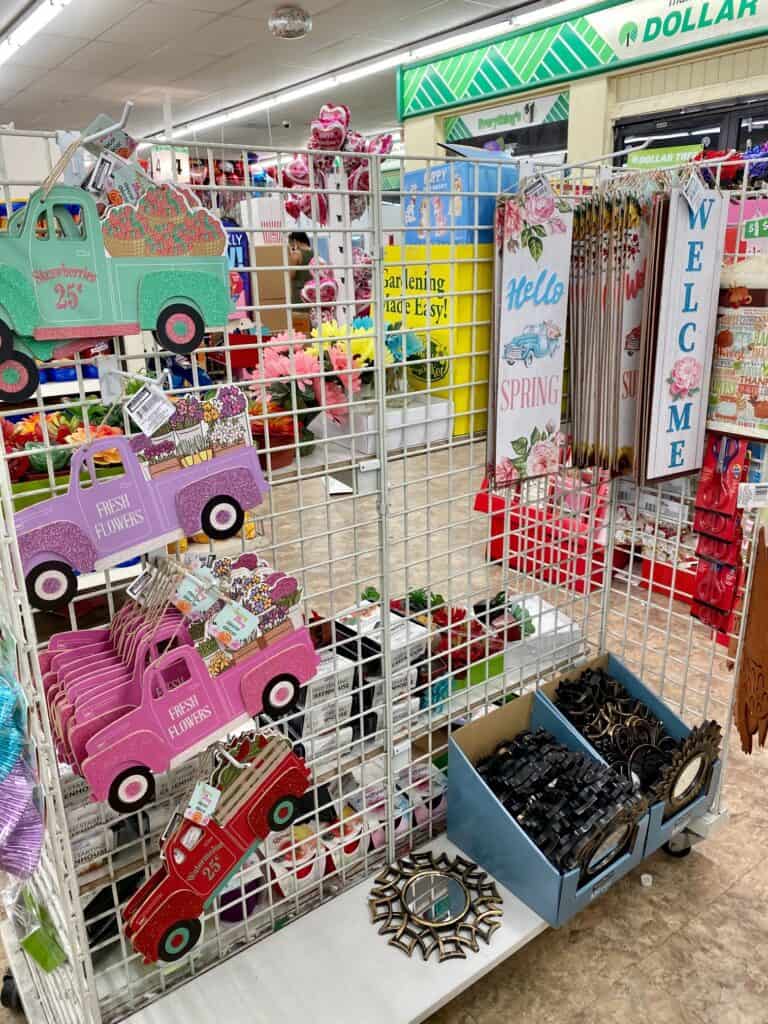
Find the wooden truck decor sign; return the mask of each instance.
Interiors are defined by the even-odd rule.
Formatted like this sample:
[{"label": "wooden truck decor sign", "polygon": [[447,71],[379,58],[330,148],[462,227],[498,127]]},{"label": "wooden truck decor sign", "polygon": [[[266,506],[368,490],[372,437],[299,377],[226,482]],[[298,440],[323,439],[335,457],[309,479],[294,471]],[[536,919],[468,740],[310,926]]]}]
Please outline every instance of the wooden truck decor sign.
[{"label": "wooden truck decor sign", "polygon": [[152,329],[160,346],[176,354],[189,354],[202,342],[206,328],[224,328],[231,310],[225,229],[217,217],[201,205],[191,191],[170,185],[150,186],[136,203],[111,207],[101,221],[93,195],[77,187],[58,185],[34,191],[27,204],[11,217],[7,232],[0,236],[0,402],[21,402],[33,395],[39,380],[35,359],[63,358],[97,340]]}]

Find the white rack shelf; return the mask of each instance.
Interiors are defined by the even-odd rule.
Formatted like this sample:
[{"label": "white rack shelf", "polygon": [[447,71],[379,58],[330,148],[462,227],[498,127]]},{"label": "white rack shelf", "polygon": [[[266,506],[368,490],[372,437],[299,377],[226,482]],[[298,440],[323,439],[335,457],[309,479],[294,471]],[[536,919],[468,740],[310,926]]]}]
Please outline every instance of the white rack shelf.
[{"label": "white rack shelf", "polygon": [[[409,958],[389,945],[370,922],[367,902],[372,882],[370,878],[312,912],[298,922],[214,968],[128,1019],[129,1024],[208,1024],[216,1006],[226,1007],[228,1019],[248,1019],[255,1024],[273,1024],[277,1021],[309,1021],[320,1024],[419,1024],[546,929],[546,923],[500,885],[504,906],[502,921],[489,946],[481,943],[479,953],[470,953],[466,960],[452,960],[439,964],[434,958],[424,964],[419,954]],[[444,835],[422,849],[454,856],[461,853]],[[353,984],[339,985],[339,964]]]},{"label": "white rack shelf", "polygon": [[[70,381],[57,381],[45,382],[41,385],[40,390],[43,399],[55,397],[77,397],[80,393],[80,384],[75,380]],[[99,392],[101,386],[99,378],[85,378],[82,382],[82,388],[85,393],[92,393]]]}]

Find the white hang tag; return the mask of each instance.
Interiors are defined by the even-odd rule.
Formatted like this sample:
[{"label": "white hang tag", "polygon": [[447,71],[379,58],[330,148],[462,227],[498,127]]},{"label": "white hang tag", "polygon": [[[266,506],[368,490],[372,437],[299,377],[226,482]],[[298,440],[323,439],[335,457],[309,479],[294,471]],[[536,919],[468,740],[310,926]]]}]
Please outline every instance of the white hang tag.
[{"label": "white hang tag", "polygon": [[112,354],[99,357],[98,365],[101,399],[103,404],[108,406],[120,401],[123,393],[123,383],[119,368],[118,357]]},{"label": "white hang tag", "polygon": [[185,818],[199,825],[206,825],[214,814],[221,796],[220,790],[204,782],[198,781],[195,786],[192,796],[184,813]]},{"label": "white hang tag", "polygon": [[125,407],[128,413],[143,434],[150,437],[171,418],[174,412],[174,405],[167,396],[156,384],[147,382],[128,401]]},{"label": "white hang tag", "polygon": [[694,172],[688,178],[683,188],[683,194],[688,204],[691,211],[694,215],[698,213],[701,204],[706,195],[707,189],[698,173]]},{"label": "white hang tag", "polygon": [[523,185],[522,189],[523,195],[527,198],[541,197],[552,194],[552,190],[549,182],[544,175],[539,174],[527,179]]}]

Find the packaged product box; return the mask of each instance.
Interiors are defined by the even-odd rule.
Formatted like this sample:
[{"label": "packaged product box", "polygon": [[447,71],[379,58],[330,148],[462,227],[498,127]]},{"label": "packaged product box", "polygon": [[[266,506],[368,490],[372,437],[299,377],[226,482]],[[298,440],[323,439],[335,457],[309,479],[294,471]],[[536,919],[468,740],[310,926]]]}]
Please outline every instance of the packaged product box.
[{"label": "packaged product box", "polygon": [[458,161],[404,172],[402,189],[403,218],[405,229],[405,240],[408,245],[451,243],[457,245],[492,242],[493,227],[496,198],[500,193],[514,191],[518,183],[518,166],[510,163],[485,164],[468,161]]},{"label": "packaged product box", "polygon": [[583,881],[578,867],[562,873],[541,851],[490,789],[475,767],[481,759],[491,754],[501,741],[511,739],[523,730],[543,728],[570,750],[583,753],[597,761],[605,763],[541,692],[533,692],[512,701],[452,733],[449,739],[447,830],[449,839],[468,856],[492,875],[538,915],[553,926],[561,925],[594,900],[643,859],[649,824],[649,813],[642,816],[622,843],[590,878]]},{"label": "packaged product box", "polygon": [[304,702],[304,717],[303,734],[313,734],[345,722],[351,717],[356,668],[354,662],[328,648],[318,651],[320,664],[314,678],[303,688]]},{"label": "packaged product box", "polygon": [[[368,664],[367,673],[381,674],[381,664],[380,660],[382,627],[380,604],[362,601],[358,606],[343,611],[337,618],[338,624],[347,631],[347,636],[360,638],[364,657],[378,653],[379,657],[378,666],[373,660]],[[403,619],[392,613],[390,617],[391,668],[393,672],[401,672],[425,657],[430,631],[414,621]]]},{"label": "packaged product box", "polygon": [[[453,437],[486,429],[493,284],[493,247],[491,243],[480,245],[421,245],[389,246],[385,247],[384,284],[384,312],[387,325],[402,324],[402,329],[414,332],[422,342],[424,356],[408,360],[408,392],[429,391],[431,397],[453,403]],[[428,411],[438,419],[445,419],[445,407]]]}]

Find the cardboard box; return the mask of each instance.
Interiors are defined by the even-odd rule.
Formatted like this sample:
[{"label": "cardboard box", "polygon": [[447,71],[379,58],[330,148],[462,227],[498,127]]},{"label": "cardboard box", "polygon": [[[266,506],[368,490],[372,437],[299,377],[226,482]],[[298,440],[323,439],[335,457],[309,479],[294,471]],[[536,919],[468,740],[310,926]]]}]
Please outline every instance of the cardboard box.
[{"label": "cardboard box", "polygon": [[283,244],[252,245],[252,263],[255,268],[252,274],[254,285],[254,302],[258,306],[266,302],[279,302],[285,304],[291,304],[291,281],[287,245],[284,249]]},{"label": "cardboard box", "polygon": [[[586,668],[602,668],[622,685],[630,695],[643,702],[664,725],[671,736],[678,740],[685,739],[691,731],[678,715],[655,693],[647,687],[614,655],[607,654],[589,660],[576,669],[560,674],[544,687],[545,699],[553,701],[553,710],[565,721],[554,704],[559,684],[562,680],[578,678]],[[686,824],[707,812],[714,801],[722,768],[721,760],[717,759],[712,765],[701,795],[668,819],[664,820],[664,802],[651,804],[648,830],[644,853],[645,857],[649,856],[685,828]]]},{"label": "cardboard box", "polygon": [[539,691],[512,701],[490,714],[466,725],[451,735],[449,741],[448,792],[448,838],[552,926],[563,924],[639,863],[643,857],[648,829],[648,814],[644,815],[631,833],[627,849],[589,880],[580,884],[580,871],[577,867],[563,874],[549,861],[507,811],[473,766],[492,752],[501,740],[508,739],[527,729],[543,728],[571,750],[585,753],[597,761],[605,763]]},{"label": "cardboard box", "polygon": [[458,161],[404,172],[402,202],[406,244],[461,244],[487,243],[493,241],[493,226],[496,200],[499,193],[513,191],[518,187],[518,164],[485,164],[468,161]]}]

